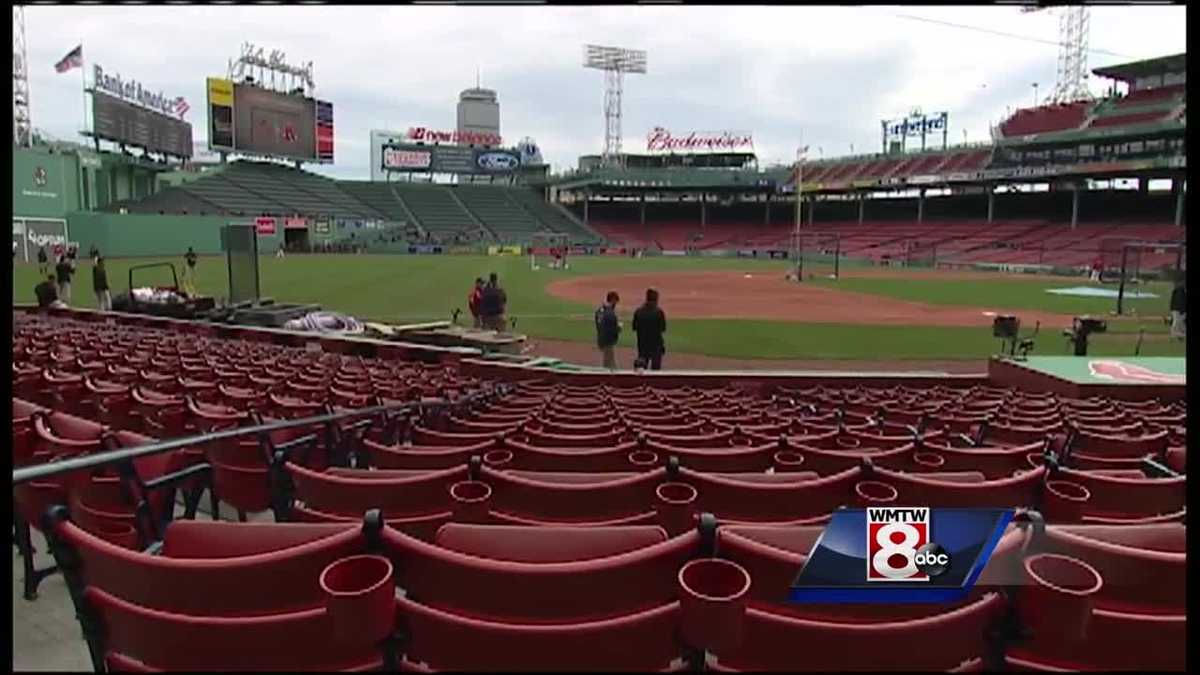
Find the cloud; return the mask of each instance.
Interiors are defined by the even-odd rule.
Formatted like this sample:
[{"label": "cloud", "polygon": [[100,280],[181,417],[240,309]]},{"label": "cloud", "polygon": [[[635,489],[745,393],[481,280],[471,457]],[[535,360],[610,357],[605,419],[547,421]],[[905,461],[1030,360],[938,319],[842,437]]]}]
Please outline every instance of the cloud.
[{"label": "cloud", "polygon": [[[728,129],[753,132],[761,164],[791,160],[801,139],[827,157],[879,148],[879,120],[903,115],[913,107],[950,113],[950,142],[983,141],[1007,108],[1031,103],[1033,81],[1047,94],[1054,83],[1058,21],[1055,12],[1022,13],[1016,7],[592,6],[489,7],[471,6],[26,6],[33,125],[59,138],[76,139],[85,119],[79,72],[57,75],[51,65],[81,41],[89,67],[94,63],[190,102],[195,141],[206,143],[205,77],[222,75],[247,36],[269,49],[282,49],[293,62],[313,61],[318,97],[334,102],[336,164],[313,169],[336,177],[367,178],[370,129],[453,128],[458,92],[473,85],[480,70],[484,86],[498,90],[503,135],[511,141],[533,136],[553,166],[574,167],[580,154],[599,153],[603,142],[603,74],[582,67],[584,43],[646,49],[649,73],[624,78],[624,150],[640,151],[647,131],[658,124],[676,131]],[[1093,6],[1090,25],[1091,47],[1120,54],[1090,53],[1089,68],[1185,51],[1186,6]],[[950,27],[935,22],[975,27],[981,30]]]}]

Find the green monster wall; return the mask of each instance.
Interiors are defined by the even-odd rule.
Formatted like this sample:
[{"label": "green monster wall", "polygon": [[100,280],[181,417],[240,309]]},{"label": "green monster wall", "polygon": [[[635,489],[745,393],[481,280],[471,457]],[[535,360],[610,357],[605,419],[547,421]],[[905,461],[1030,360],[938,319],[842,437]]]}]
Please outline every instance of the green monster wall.
[{"label": "green monster wall", "polygon": [[[67,215],[68,225],[71,240],[79,243],[81,250],[87,252],[94,244],[106,257],[132,257],[180,255],[190,246],[200,255],[222,254],[220,232],[221,227],[239,221],[224,216],[182,216],[75,212]],[[258,235],[259,253],[274,254],[283,240],[282,221],[273,235]]]},{"label": "green monster wall", "polygon": [[67,213],[81,209],[78,155],[40,149],[13,150],[13,217],[27,217],[65,218]]}]

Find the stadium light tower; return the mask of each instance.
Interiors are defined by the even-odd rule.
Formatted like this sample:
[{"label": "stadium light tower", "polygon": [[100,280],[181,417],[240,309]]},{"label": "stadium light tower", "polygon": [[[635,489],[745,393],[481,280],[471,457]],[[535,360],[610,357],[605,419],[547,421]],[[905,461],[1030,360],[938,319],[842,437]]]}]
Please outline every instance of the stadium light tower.
[{"label": "stadium light tower", "polygon": [[645,51],[593,45],[585,45],[584,67],[603,70],[605,74],[604,112],[605,116],[605,142],[602,157],[602,165],[611,166],[618,162],[621,155],[622,133],[621,128],[623,75],[627,73],[646,74],[647,56]]},{"label": "stadium light tower", "polygon": [[[1055,87],[1049,99],[1056,103],[1065,103],[1092,98],[1087,86],[1088,69],[1087,64],[1090,36],[1090,11],[1086,5],[1071,5],[1055,9],[1059,14],[1059,50],[1057,66],[1057,77]],[[1047,8],[1026,6],[1021,9],[1024,14],[1041,11]]]},{"label": "stadium light tower", "polygon": [[28,75],[24,7],[16,4],[13,9],[13,103],[14,145],[18,147],[32,147],[32,126],[30,110],[29,80]]}]

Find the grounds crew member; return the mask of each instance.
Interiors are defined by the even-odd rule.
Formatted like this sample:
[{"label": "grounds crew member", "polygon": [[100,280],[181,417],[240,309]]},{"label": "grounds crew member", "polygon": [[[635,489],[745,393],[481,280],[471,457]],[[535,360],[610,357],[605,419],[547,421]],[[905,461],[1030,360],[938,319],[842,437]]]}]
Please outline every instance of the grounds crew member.
[{"label": "grounds crew member", "polygon": [[480,312],[483,329],[499,331],[505,330],[506,322],[504,317],[507,300],[504,290],[499,286],[497,273],[492,272],[489,277],[489,283],[483,288],[480,304]]},{"label": "grounds crew member", "polygon": [[595,322],[597,334],[597,344],[602,353],[602,367],[612,370],[617,370],[617,365],[615,355],[615,347],[619,339],[621,325],[616,312],[616,307],[619,301],[619,295],[614,291],[609,291],[604,302],[595,312]]},{"label": "grounds crew member", "polygon": [[195,271],[197,260],[197,256],[190,245],[185,255],[185,265],[182,284],[184,293],[189,296],[196,296],[195,283]]},{"label": "grounds crew member", "polygon": [[651,288],[646,290],[646,301],[634,314],[632,328],[637,335],[638,355],[638,362],[645,368],[656,371],[661,370],[662,358],[665,353],[665,346],[663,335],[666,330],[666,324],[665,315],[658,305],[659,295],[657,291]]},{"label": "grounds crew member", "polygon": [[73,272],[72,266],[65,255],[59,257],[56,267],[56,277],[58,281],[58,299],[69,305],[71,298],[71,279]]},{"label": "grounds crew member", "polygon": [[111,311],[112,304],[104,258],[97,254],[95,265],[93,269],[93,284],[94,290],[97,300],[97,305],[100,311]]}]

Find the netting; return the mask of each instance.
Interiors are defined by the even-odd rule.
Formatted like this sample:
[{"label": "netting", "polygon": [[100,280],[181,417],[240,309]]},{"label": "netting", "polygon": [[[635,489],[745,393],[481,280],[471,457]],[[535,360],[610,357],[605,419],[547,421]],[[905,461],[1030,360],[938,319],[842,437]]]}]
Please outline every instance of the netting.
[{"label": "netting", "polygon": [[568,235],[557,233],[543,233],[532,236],[529,249],[531,270],[537,271],[543,267],[551,269],[569,269],[569,256],[570,240]]},{"label": "netting", "polygon": [[799,256],[796,269],[798,273],[806,276],[820,274],[828,274],[835,278],[839,275],[842,255],[840,237],[837,233],[806,231],[802,228],[798,234],[793,236],[798,245]]}]

